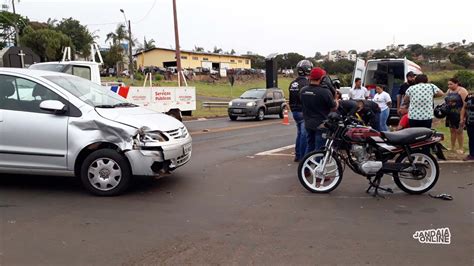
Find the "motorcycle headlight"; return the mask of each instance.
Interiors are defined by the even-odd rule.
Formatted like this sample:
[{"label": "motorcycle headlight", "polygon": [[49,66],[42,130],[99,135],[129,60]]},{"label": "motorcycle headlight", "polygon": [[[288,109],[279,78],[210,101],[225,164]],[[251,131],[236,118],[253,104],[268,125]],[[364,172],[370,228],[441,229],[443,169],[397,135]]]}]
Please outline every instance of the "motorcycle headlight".
[{"label": "motorcycle headlight", "polygon": [[256,105],[256,103],[254,102],[249,102],[245,105],[248,107],[252,107]]},{"label": "motorcycle headlight", "polygon": [[229,103],[229,107],[230,107],[234,104],[233,103],[231,100]]}]

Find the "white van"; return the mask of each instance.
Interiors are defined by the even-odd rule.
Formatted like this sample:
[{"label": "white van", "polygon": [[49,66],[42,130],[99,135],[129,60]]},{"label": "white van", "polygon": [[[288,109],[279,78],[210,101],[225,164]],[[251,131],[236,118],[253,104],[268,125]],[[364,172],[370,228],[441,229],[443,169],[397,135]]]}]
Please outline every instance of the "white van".
[{"label": "white van", "polygon": [[372,97],[375,93],[375,84],[381,84],[387,86],[387,91],[390,95],[392,99],[392,105],[396,106],[397,97],[400,87],[406,80],[406,74],[411,71],[417,75],[422,73],[421,67],[415,63],[405,58],[403,59],[376,59],[365,61],[361,59],[357,59],[352,82],[354,84],[356,78],[361,78],[363,87],[364,85],[371,93]]},{"label": "white van", "polygon": [[422,73],[421,67],[415,63],[405,58],[401,59],[374,59],[366,61],[361,59],[357,59],[352,81],[353,87],[356,78],[361,78],[362,84],[364,86],[370,91],[370,99],[375,95],[375,85],[380,84],[386,86],[386,91],[390,94],[392,101],[392,108],[390,109],[390,113],[387,124],[393,126],[397,126],[400,118],[397,112],[396,105],[397,107],[397,96],[401,86],[406,80],[406,74],[411,71],[417,75]]}]

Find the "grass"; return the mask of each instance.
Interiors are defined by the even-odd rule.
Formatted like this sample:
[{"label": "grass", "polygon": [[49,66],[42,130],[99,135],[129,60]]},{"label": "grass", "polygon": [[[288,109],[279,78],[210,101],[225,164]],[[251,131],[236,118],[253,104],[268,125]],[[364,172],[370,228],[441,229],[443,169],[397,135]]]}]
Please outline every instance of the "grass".
[{"label": "grass", "polygon": [[[227,108],[213,108],[211,109],[202,107],[203,98],[209,97],[210,98],[218,98],[223,100],[221,101],[228,101],[239,96],[248,89],[255,88],[264,88],[266,83],[264,79],[256,79],[248,81],[235,81],[233,88],[227,80],[223,79],[223,80],[212,83],[204,81],[193,81],[188,83],[189,86],[196,87],[197,100],[196,109],[193,113],[193,117],[216,117],[227,116]],[[139,81],[135,80],[132,85],[130,78],[117,78],[106,77],[101,80],[105,82],[121,81],[128,85],[137,86],[143,86],[143,81]],[[279,86],[284,92],[286,99],[288,99],[288,88],[292,79],[280,77],[278,80]],[[156,81],[152,83],[155,86],[177,86],[177,82],[169,81]],[[208,101],[214,101],[213,99]]]},{"label": "grass", "polygon": [[[451,138],[450,129],[445,126],[445,121],[444,119],[442,120],[438,120],[433,122],[434,128],[435,130],[444,134],[444,139],[442,142],[443,146],[450,149],[451,147]],[[448,159],[457,159],[459,160],[464,158],[468,153],[468,138],[467,133],[468,132],[464,131],[464,155],[460,155],[455,152],[457,151],[446,151],[444,152]]]}]

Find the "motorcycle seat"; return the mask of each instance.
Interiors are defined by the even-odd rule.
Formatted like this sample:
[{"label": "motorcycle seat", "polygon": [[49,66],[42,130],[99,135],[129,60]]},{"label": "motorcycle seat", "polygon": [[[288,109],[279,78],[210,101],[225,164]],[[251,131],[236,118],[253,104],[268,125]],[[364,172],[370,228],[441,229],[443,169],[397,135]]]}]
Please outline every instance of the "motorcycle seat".
[{"label": "motorcycle seat", "polygon": [[434,132],[430,129],[426,128],[414,127],[416,128],[409,128],[394,132],[382,132],[384,137],[386,138],[388,143],[396,145],[406,145],[415,143],[423,141],[431,138]]}]

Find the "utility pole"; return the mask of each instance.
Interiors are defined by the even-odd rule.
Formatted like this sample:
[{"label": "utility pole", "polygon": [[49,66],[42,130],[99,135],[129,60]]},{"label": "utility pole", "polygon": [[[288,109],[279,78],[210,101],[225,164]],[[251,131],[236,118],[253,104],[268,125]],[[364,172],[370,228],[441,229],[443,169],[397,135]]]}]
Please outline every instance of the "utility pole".
[{"label": "utility pole", "polygon": [[129,70],[130,78],[133,83],[134,79],[134,68],[133,63],[132,46],[132,39],[131,28],[131,24],[130,20],[128,20],[128,24],[129,40]]},{"label": "utility pole", "polygon": [[129,50],[129,72],[130,78],[133,83],[134,80],[134,69],[133,65],[132,46],[132,39],[131,28],[131,24],[130,20],[127,20],[125,13],[126,12],[122,9],[120,9],[120,12],[123,13],[125,21],[125,27],[128,23],[128,28],[129,42],[128,46]]},{"label": "utility pole", "polygon": [[176,56],[178,80],[178,86],[181,86],[182,76],[181,56],[179,40],[178,22],[177,15],[176,0],[173,0],[173,6],[174,20],[175,38]]},{"label": "utility pole", "polygon": [[[15,32],[16,46],[19,47],[20,47],[20,42],[19,31],[18,26],[16,21],[15,20],[13,24],[14,26]],[[12,0],[12,2],[13,14],[16,15],[15,2],[15,0]]]}]

